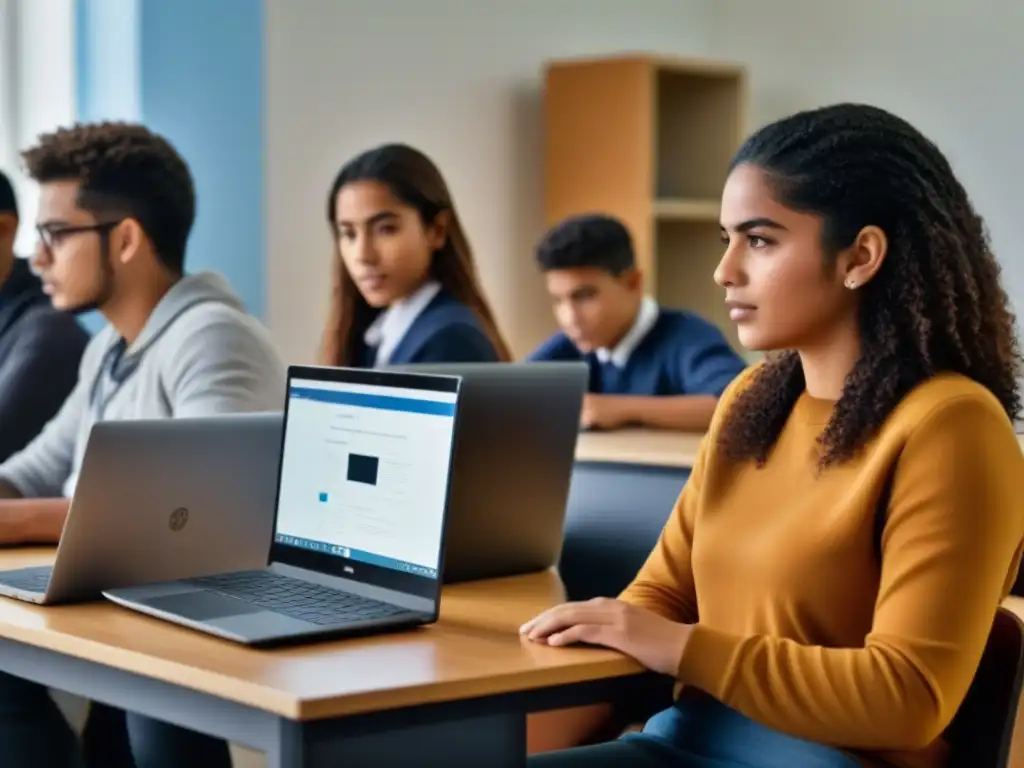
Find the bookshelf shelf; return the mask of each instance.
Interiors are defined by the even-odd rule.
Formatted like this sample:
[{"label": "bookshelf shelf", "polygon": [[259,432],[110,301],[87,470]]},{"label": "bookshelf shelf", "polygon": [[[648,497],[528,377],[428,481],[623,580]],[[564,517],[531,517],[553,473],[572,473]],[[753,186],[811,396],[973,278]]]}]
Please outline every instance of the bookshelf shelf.
[{"label": "bookshelf shelf", "polygon": [[713,272],[722,251],[719,233],[720,196],[730,160],[746,133],[747,73],[741,65],[697,59],[681,59],[643,54],[625,54],[607,57],[549,62],[545,68],[544,118],[545,124],[545,215],[547,227],[570,215],[599,211],[619,217],[633,234],[639,265],[645,274],[649,291],[664,305],[690,309],[717,323],[735,345],[735,329],[725,313],[720,289],[713,283]]}]

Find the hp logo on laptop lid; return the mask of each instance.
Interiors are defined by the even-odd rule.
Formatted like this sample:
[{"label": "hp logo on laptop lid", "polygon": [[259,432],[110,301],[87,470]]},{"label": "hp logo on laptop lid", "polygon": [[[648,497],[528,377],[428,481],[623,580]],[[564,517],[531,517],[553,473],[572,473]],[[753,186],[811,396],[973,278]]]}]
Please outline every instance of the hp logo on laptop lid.
[{"label": "hp logo on laptop lid", "polygon": [[169,527],[172,531],[177,532],[183,529],[187,524],[189,517],[189,513],[188,509],[182,507],[174,510],[171,514],[169,520]]}]

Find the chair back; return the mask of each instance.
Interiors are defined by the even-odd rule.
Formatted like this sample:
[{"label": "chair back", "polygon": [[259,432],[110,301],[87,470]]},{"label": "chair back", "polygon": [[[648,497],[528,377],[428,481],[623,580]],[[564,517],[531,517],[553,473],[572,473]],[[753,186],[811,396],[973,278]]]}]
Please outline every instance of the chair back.
[{"label": "chair back", "polygon": [[656,544],[689,473],[681,469],[634,465],[600,464],[576,462],[568,501],[559,571],[570,600],[586,600],[597,596],[615,597],[631,582]]},{"label": "chair back", "polygon": [[1024,677],[1024,622],[1009,610],[999,607],[980,663],[966,697],[947,731],[947,735],[951,748],[950,768],[1005,768],[1009,765],[1010,749]]}]

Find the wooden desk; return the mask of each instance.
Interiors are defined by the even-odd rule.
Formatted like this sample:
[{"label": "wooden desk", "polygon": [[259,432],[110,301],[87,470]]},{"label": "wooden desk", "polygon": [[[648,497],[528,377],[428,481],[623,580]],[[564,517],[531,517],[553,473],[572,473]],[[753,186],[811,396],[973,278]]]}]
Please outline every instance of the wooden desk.
[{"label": "wooden desk", "polygon": [[626,430],[604,432],[598,431],[581,433],[577,445],[576,458],[578,462],[624,464],[691,469],[695,460],[703,434],[677,432],[661,430],[630,429]]},{"label": "wooden desk", "polygon": [[[0,598],[0,669],[37,682],[266,751],[268,768],[339,765],[521,766],[525,750],[525,712],[594,701],[599,697],[617,695],[650,679],[635,662],[616,653],[594,649],[553,649],[521,641],[516,628],[540,610],[564,599],[558,575],[551,571],[528,576],[458,585],[444,591],[441,622],[423,629],[383,636],[326,642],[274,650],[254,650],[125,610],[106,602],[45,608]],[[0,570],[52,560],[50,549],[0,552]]]}]

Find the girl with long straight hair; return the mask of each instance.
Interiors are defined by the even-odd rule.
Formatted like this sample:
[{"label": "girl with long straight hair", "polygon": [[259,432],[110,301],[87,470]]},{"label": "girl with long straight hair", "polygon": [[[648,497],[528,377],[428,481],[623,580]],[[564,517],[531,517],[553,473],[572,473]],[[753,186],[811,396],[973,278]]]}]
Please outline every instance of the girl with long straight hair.
[{"label": "girl with long straight hair", "polygon": [[327,216],[336,244],[331,305],[322,341],[320,363],[328,365],[374,367],[391,364],[508,361],[511,357],[479,281],[471,247],[462,228],[447,185],[435,164],[420,151],[403,144],[386,144],[367,151],[350,160],[337,174],[328,197]]}]

